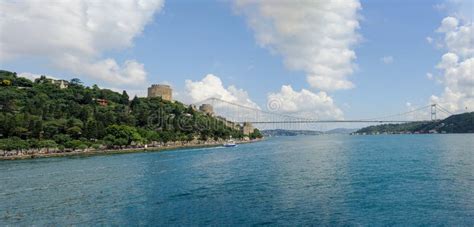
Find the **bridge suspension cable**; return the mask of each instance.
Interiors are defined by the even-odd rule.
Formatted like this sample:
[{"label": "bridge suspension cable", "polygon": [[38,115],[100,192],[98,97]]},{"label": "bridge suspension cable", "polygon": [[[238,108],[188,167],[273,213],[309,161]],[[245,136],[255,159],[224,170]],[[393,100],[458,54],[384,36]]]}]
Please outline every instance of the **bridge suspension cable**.
[{"label": "bridge suspension cable", "polygon": [[[427,105],[409,111],[378,117],[362,119],[348,120],[338,120],[334,119],[324,120],[308,118],[273,112],[262,110],[259,108],[251,107],[214,97],[213,97],[194,104],[210,102],[216,107],[221,107],[224,105],[228,105],[237,108],[232,110],[230,114],[233,116],[229,120],[239,123],[247,122],[257,124],[295,124],[318,123],[399,123],[418,122],[421,120],[397,120],[393,118],[406,116],[410,114],[431,108],[432,120],[436,120],[436,110],[438,109],[444,113],[451,115],[453,114],[443,107],[436,104]],[[244,114],[240,113],[244,110],[250,111],[250,113]],[[232,113],[232,111],[236,111],[237,113]],[[225,118],[229,116],[221,116]],[[389,118],[392,119],[385,120]]]},{"label": "bridge suspension cable", "polygon": [[421,110],[426,109],[431,107],[431,105],[428,105],[424,106],[408,111],[395,114],[387,115],[381,117],[377,117],[365,119],[362,120],[369,120],[384,119],[396,117],[407,115]]},{"label": "bridge suspension cable", "polygon": [[282,117],[297,119],[302,120],[310,121],[315,119],[306,118],[288,115],[286,114],[277,113],[268,111],[266,111],[259,109],[242,105],[241,104],[233,103],[228,101],[213,97],[214,98],[209,98],[203,101],[197,103],[203,103],[209,101],[216,101],[229,104],[235,106],[236,106],[249,110],[253,111],[257,111],[261,113],[279,116]]},{"label": "bridge suspension cable", "polygon": [[454,114],[445,108],[438,104],[436,104],[437,108],[438,108],[445,113],[449,115],[454,115]]}]

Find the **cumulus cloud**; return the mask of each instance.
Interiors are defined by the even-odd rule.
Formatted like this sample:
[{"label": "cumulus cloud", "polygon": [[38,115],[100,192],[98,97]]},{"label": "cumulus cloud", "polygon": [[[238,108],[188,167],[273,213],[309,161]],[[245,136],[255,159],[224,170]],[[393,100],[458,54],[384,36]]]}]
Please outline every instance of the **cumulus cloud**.
[{"label": "cumulus cloud", "polygon": [[117,63],[114,59],[102,57],[105,51],[124,49],[133,45],[133,39],[142,32],[145,26],[152,18],[153,14],[161,10],[163,6],[163,0],[152,0],[148,1],[136,0],[124,0],[120,1],[106,0],[102,1],[84,0],[71,0],[48,2],[33,0],[24,0],[22,1],[0,1],[0,7],[4,13],[0,13],[0,29],[2,33],[0,40],[0,60],[5,61],[25,57],[45,57],[58,67],[65,69],[77,74],[84,75],[116,85],[125,83],[130,84],[140,84],[146,81],[146,72],[142,64],[134,60],[127,60],[122,64]]},{"label": "cumulus cloud", "polygon": [[270,93],[268,96],[269,109],[277,112],[314,119],[343,119],[343,113],[335,104],[333,100],[326,92],[322,91],[315,93],[305,89],[303,89],[299,92],[294,90],[290,85],[283,85],[278,93]]},{"label": "cumulus cloud", "polygon": [[144,68],[144,65],[134,60],[126,60],[123,65],[119,65],[114,59],[109,58],[92,62],[86,59],[79,58],[71,55],[67,55],[60,59],[55,59],[54,62],[60,67],[80,75],[89,75],[95,78],[106,82],[110,84],[120,85],[124,84],[128,86],[132,85],[142,85],[146,80],[147,74]]},{"label": "cumulus cloud", "polygon": [[446,12],[450,15],[459,19],[467,21],[472,21],[473,17],[472,16],[472,12],[474,5],[473,1],[469,0],[445,0],[445,2],[440,4],[437,4],[441,7],[436,7],[434,8],[440,11],[445,12]]},{"label": "cumulus cloud", "polygon": [[430,97],[432,102],[441,104],[444,107],[453,112],[459,111],[467,109],[473,112],[474,104],[474,75],[472,70],[474,67],[474,58],[472,57],[463,60],[459,60],[454,53],[446,53],[443,57],[438,66],[444,73],[444,77],[441,82],[446,86],[441,97],[435,96]]},{"label": "cumulus cloud", "polygon": [[432,73],[426,73],[426,77],[430,80],[432,80],[434,76],[433,75]]},{"label": "cumulus cloud", "polygon": [[[134,98],[135,96],[140,97],[147,97],[147,90],[143,89],[126,89],[125,92],[126,91],[128,95],[130,100]],[[122,93],[124,90],[124,89],[112,87],[104,87],[102,88],[107,89],[120,93]],[[175,95],[174,93],[173,95]]]},{"label": "cumulus cloud", "polygon": [[444,45],[447,51],[442,57],[440,62],[436,66],[442,73],[441,83],[445,86],[443,93],[439,96],[435,95],[431,96],[431,102],[440,104],[452,112],[466,111],[474,111],[474,75],[472,70],[474,67],[474,38],[474,26],[472,21],[467,21],[461,20],[455,17],[450,16],[443,19],[440,26],[436,31],[444,35]]},{"label": "cumulus cloud", "polygon": [[[29,79],[29,80],[34,81],[36,79],[41,77],[41,75],[33,73],[27,72],[21,72],[23,73],[19,73],[18,76],[21,77]],[[49,78],[55,79],[57,78],[50,76],[46,76]]]},{"label": "cumulus cloud", "polygon": [[386,64],[390,64],[394,62],[394,60],[393,56],[385,56],[380,59],[382,63]]},{"label": "cumulus cloud", "polygon": [[294,70],[303,70],[307,75],[307,80],[312,87],[327,90],[348,89],[354,86],[346,77],[354,72],[354,62],[356,55],[351,47],[360,39],[356,31],[359,27],[357,11],[362,7],[358,0],[310,1],[311,0],[288,1],[273,1],[235,0],[236,11],[246,16],[249,25],[255,32],[257,43],[275,53],[282,55],[286,66]]},{"label": "cumulus cloud", "polygon": [[[269,93],[267,97],[267,112],[258,112],[240,107],[237,114],[234,109],[230,105],[218,102],[212,103],[218,114],[232,120],[239,121],[245,121],[251,119],[255,121],[263,121],[274,120],[275,114],[284,114],[296,117],[316,119],[343,119],[343,113],[335,104],[333,100],[326,92],[322,91],[315,93],[305,89],[296,92],[290,85],[284,85],[279,92]],[[210,98],[217,98],[229,102],[252,108],[261,110],[262,108],[253,101],[251,99],[246,91],[232,85],[225,87],[222,81],[219,77],[212,74],[207,74],[202,80],[196,81],[186,80],[184,96],[182,98],[184,102],[189,103],[201,104],[204,101]]]},{"label": "cumulus cloud", "polygon": [[198,81],[186,80],[185,83],[185,94],[183,98],[185,102],[192,103],[196,103],[204,101],[210,98],[217,98],[225,101],[234,103],[249,107],[260,109],[256,103],[251,100],[248,94],[245,90],[237,88],[233,85],[227,87],[227,88],[223,85],[222,81],[219,77],[212,74],[207,74],[202,80]]},{"label": "cumulus cloud", "polygon": [[427,38],[426,36],[426,40],[429,44],[433,43],[433,38],[428,36]]}]

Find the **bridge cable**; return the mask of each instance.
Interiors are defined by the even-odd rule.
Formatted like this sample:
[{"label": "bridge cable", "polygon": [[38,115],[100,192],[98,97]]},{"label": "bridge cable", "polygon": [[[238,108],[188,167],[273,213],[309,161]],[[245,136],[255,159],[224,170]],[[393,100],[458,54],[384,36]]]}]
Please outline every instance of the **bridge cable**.
[{"label": "bridge cable", "polygon": [[401,116],[409,114],[415,112],[431,107],[431,105],[427,105],[427,106],[420,107],[410,111],[400,113],[389,115],[384,116],[380,117],[369,118],[367,119],[361,119],[364,120],[375,120],[388,118],[393,117]]}]

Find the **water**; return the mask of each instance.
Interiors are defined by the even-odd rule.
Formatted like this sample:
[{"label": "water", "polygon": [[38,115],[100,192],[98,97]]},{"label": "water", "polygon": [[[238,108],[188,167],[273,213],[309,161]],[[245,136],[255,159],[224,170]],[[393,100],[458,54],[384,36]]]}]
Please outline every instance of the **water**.
[{"label": "water", "polygon": [[172,224],[261,225],[265,224],[282,225],[318,224],[325,225],[394,225],[474,225],[474,134],[461,135],[403,135],[381,136],[318,136],[274,138],[258,143],[241,145],[236,148],[215,148],[87,157],[55,158],[33,160],[0,162],[0,225],[59,225],[70,224],[157,225]]}]

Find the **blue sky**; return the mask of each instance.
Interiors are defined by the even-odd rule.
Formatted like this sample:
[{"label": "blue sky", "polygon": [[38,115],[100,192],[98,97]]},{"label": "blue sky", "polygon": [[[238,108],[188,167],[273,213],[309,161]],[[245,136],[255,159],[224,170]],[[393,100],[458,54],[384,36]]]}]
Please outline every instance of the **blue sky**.
[{"label": "blue sky", "polygon": [[[170,83],[178,94],[176,98],[186,102],[196,101],[198,97],[190,97],[191,89],[215,89],[202,79],[210,73],[220,80],[224,90],[217,89],[208,95],[216,94],[245,103],[255,104],[264,109],[270,95],[295,104],[295,108],[282,109],[283,112],[309,111],[324,119],[333,116],[349,119],[370,117],[405,111],[416,106],[422,106],[434,101],[432,95],[437,96],[437,101],[445,102],[452,111],[458,111],[473,103],[469,93],[461,100],[449,100],[442,92],[451,85],[443,79],[445,71],[436,68],[446,52],[454,52],[443,46],[444,33],[436,32],[445,17],[456,15],[460,23],[454,29],[472,26],[472,9],[469,16],[471,20],[464,20],[456,13],[455,4],[448,1],[378,1],[374,0],[362,1],[354,19],[360,24],[353,32],[358,38],[357,42],[343,47],[354,52],[357,57],[349,61],[355,72],[343,74],[341,81],[351,81],[354,87],[347,89],[314,87],[307,79],[311,67],[292,68],[286,64],[296,54],[287,54],[280,50],[288,47],[280,42],[262,45],[256,36],[262,33],[248,23],[252,17],[265,18],[261,15],[253,15],[253,10],[259,7],[258,2],[241,7],[231,1],[210,0],[196,1],[162,1],[156,0],[158,4],[150,6],[145,10],[139,9],[139,13],[151,14],[148,19],[137,18],[138,27],[126,38],[109,47],[103,47],[108,40],[121,35],[111,30],[109,38],[106,34],[97,35],[91,46],[98,51],[90,55],[80,51],[78,46],[68,50],[70,45],[59,46],[51,43],[51,47],[75,56],[91,70],[85,70],[62,66],[69,64],[56,55],[41,54],[41,50],[28,52],[16,47],[6,36],[10,28],[6,24],[10,19],[1,18],[5,33],[1,34],[2,46],[1,68],[31,76],[35,74],[44,74],[68,79],[79,76],[88,85],[96,83],[100,86],[127,90],[131,93],[145,94],[146,87],[151,83]],[[125,74],[117,73],[122,83],[114,83],[106,78],[107,74],[101,77],[95,76],[101,64],[95,65],[94,60],[101,63],[102,59],[113,59],[119,66],[125,69],[124,62],[131,60],[142,65],[146,77],[139,73],[133,77],[143,81],[136,84],[127,83]],[[9,7],[24,11],[23,7],[31,7],[26,3],[17,7],[13,1],[1,6],[5,10]],[[290,85],[296,98],[286,100],[289,93],[280,91],[284,85]],[[228,95],[229,85],[246,94],[240,96],[231,91]],[[46,22],[37,26],[49,26],[58,19],[46,18]],[[28,38],[43,40],[38,36],[48,36],[48,34],[33,34]],[[136,18],[132,15],[122,22],[127,23]],[[297,43],[301,49],[315,47]],[[472,55],[463,56],[460,61],[472,59]],[[334,112],[323,113],[325,108],[333,108]],[[305,103],[314,105],[314,109],[303,107]],[[15,51],[19,52],[18,56],[6,56]],[[433,74],[435,79],[427,77],[427,73]],[[18,28],[23,22],[14,21]],[[436,41],[428,43],[427,36]],[[27,27],[19,32],[29,32]],[[472,49],[472,44],[465,48]],[[302,89],[309,91],[305,94]]]}]

